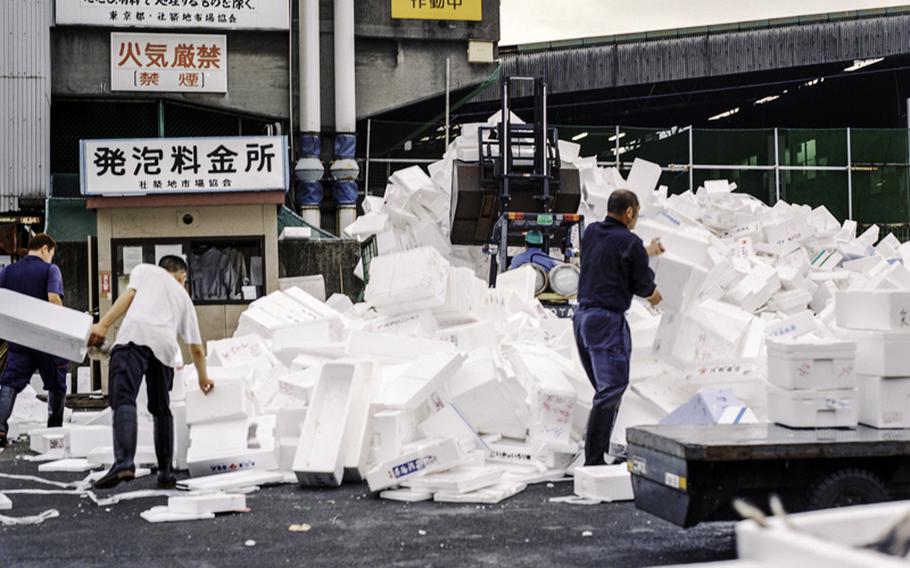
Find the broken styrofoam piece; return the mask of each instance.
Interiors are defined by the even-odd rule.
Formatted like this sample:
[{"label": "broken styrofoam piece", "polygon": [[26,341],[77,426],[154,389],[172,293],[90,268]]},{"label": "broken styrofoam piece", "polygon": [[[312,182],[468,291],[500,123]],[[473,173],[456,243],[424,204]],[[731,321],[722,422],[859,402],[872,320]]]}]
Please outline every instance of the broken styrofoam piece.
[{"label": "broken styrofoam piece", "polygon": [[351,392],[351,400],[342,443],[343,451],[342,459],[345,469],[357,479],[362,479],[366,473],[371,439],[370,427],[371,403],[376,384],[373,379],[379,372],[379,366],[367,361],[358,361],[361,371],[357,378]]},{"label": "broken styrofoam piece", "polygon": [[285,483],[285,475],[280,472],[255,470],[248,469],[197,478],[178,480],[177,487],[184,490],[191,491],[230,491],[266,485]]},{"label": "broken styrofoam piece", "polygon": [[461,453],[456,442],[451,439],[431,439],[418,442],[406,448],[404,453],[396,458],[378,465],[367,474],[367,481],[370,491],[374,492],[398,485],[421,476],[457,466],[461,460]]},{"label": "broken styrofoam piece", "polygon": [[0,493],[0,511],[8,510],[12,510],[12,503],[10,499],[4,494]]},{"label": "broken styrofoam piece", "polygon": [[214,514],[232,512],[243,512],[247,510],[246,503],[246,496],[242,494],[219,493],[201,495],[175,496],[169,497],[167,507],[169,512],[180,514]]},{"label": "broken styrofoam piece", "polygon": [[404,489],[391,489],[379,492],[379,496],[384,499],[408,503],[413,503],[433,500],[433,493],[429,492],[413,490],[415,489],[406,488]]},{"label": "broken styrofoam piece", "polygon": [[344,466],[344,449],[342,445],[354,395],[353,391],[361,382],[361,366],[351,362],[327,363],[322,369],[300,437],[300,442],[294,462],[294,470],[301,485],[308,486],[337,486],[341,485]]},{"label": "broken styrofoam piece", "polygon": [[0,289],[0,336],[7,341],[71,361],[81,362],[86,356],[90,330],[93,320],[89,314],[61,306],[7,289]]},{"label": "broken styrofoam piece", "polygon": [[835,300],[837,326],[846,329],[887,331],[910,330],[910,291],[892,290],[884,290],[842,291],[838,290]]},{"label": "broken styrofoam piece", "polygon": [[157,506],[140,513],[140,518],[150,523],[178,522],[215,519],[215,513],[178,513],[170,511],[168,506]]},{"label": "broken styrofoam piece", "polygon": [[786,426],[797,428],[834,428],[838,427],[855,428],[858,423],[859,403],[857,389],[819,390],[787,390],[769,384],[768,389],[768,417],[770,421]]},{"label": "broken styrofoam piece", "polygon": [[627,501],[634,499],[631,480],[631,475],[625,464],[620,465],[588,466],[576,468],[573,473],[575,494],[581,497],[595,499],[606,502]]},{"label": "broken styrofoam piece", "polygon": [[417,491],[452,493],[467,493],[498,484],[503,474],[503,468],[494,466],[485,466],[483,467],[457,467],[438,473],[426,475],[404,483],[405,486]]},{"label": "broken styrofoam piece", "polygon": [[207,394],[197,387],[189,390],[186,395],[187,421],[189,425],[244,419],[250,416],[253,407],[248,389],[248,383],[244,380],[233,379],[229,380],[221,379],[216,381],[217,387]]},{"label": "broken styrofoam piece", "polygon": [[37,471],[46,473],[55,472],[80,473],[99,468],[100,464],[95,464],[89,463],[87,459],[83,458],[74,459],[70,458],[40,464]]},{"label": "broken styrofoam piece", "polygon": [[464,354],[450,354],[426,355],[416,359],[414,363],[403,369],[400,374],[389,378],[384,378],[375,391],[373,397],[373,405],[380,408],[396,410],[413,410],[427,399],[432,392],[459,371],[467,358]]},{"label": "broken styrofoam piece", "polygon": [[[115,462],[112,445],[94,448],[85,458],[89,463],[104,466],[112,466]],[[134,459],[134,463],[138,466],[157,466],[157,459],[153,446],[145,445],[138,445]]]},{"label": "broken styrofoam piece", "polygon": [[496,504],[504,500],[519,494],[527,488],[527,483],[512,481],[504,481],[495,485],[472,492],[466,493],[453,493],[441,492],[434,494],[434,501],[438,502],[459,503]]}]

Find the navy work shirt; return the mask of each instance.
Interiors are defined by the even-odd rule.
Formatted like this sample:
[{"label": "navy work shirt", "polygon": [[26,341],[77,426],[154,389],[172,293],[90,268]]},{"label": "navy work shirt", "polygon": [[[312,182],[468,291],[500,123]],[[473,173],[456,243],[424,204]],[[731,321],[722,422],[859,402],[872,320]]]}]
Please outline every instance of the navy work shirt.
[{"label": "navy work shirt", "polygon": [[62,297],[64,295],[61,271],[58,266],[46,262],[40,257],[33,255],[29,255],[16,262],[0,270],[0,287],[33,297],[40,300],[48,301],[48,293],[56,293]]},{"label": "navy work shirt", "polygon": [[652,295],[656,288],[654,272],[649,268],[649,259],[645,248],[640,238],[634,234],[620,221],[607,217],[604,221],[595,223],[587,227],[583,235],[579,286],[577,298],[581,306],[599,307],[622,313],[629,309],[633,295],[646,298]]}]

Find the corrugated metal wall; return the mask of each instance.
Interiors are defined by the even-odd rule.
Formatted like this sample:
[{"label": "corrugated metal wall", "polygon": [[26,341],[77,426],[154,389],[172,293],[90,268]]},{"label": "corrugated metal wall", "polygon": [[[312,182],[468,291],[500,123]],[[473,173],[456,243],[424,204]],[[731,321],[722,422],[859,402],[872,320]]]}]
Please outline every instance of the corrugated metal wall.
[{"label": "corrugated metal wall", "polygon": [[[754,30],[711,33],[666,39],[646,40],[503,54],[501,72],[505,75],[541,76],[546,79],[551,93],[560,93],[779,69],[910,53],[910,14],[897,14],[833,22],[808,23]],[[493,100],[499,97],[499,86],[493,86],[479,96],[479,100]],[[522,89],[519,94],[530,93]]]},{"label": "corrugated metal wall", "polygon": [[51,87],[50,28],[52,21],[52,0],[0,0],[0,212],[19,211],[19,197],[44,198],[49,194],[50,164],[49,155]]}]

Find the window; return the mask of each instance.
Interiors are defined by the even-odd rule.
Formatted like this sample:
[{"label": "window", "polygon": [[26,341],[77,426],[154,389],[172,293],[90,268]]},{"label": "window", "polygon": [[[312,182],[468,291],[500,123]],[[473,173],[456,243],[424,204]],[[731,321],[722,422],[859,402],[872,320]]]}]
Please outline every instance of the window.
[{"label": "window", "polygon": [[262,237],[202,237],[186,239],[161,238],[139,239],[116,239],[112,241],[114,284],[114,297],[129,285],[129,273],[139,263],[156,264],[164,255],[178,255],[185,259],[188,265],[187,290],[196,305],[246,304],[264,295],[264,241]]}]

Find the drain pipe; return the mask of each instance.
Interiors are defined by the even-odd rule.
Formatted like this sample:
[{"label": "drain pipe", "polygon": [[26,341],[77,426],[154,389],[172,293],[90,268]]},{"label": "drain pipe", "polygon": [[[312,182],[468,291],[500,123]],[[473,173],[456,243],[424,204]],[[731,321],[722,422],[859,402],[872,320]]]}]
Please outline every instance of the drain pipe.
[{"label": "drain pipe", "polygon": [[325,165],[320,161],[321,147],[320,79],[320,35],[319,0],[299,0],[299,75],[300,79],[299,92],[300,124],[299,159],[295,166],[295,176],[298,182],[295,198],[295,203],[301,215],[309,224],[320,227],[321,222],[320,205],[323,199],[322,180],[325,174]]},{"label": "drain pipe", "polygon": [[335,114],[336,135],[334,149],[335,159],[330,168],[331,175],[335,181],[333,193],[337,208],[337,225],[339,234],[356,219],[356,209],[358,194],[357,178],[359,177],[359,166],[355,160],[356,146],[355,52],[354,0],[334,0]]}]

